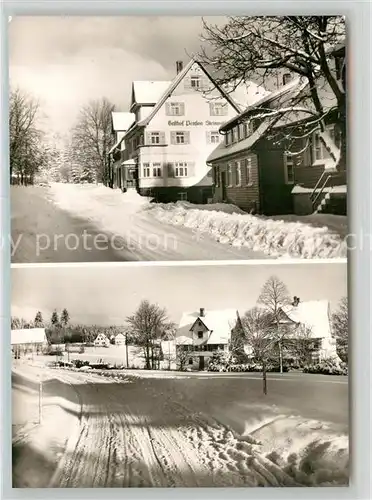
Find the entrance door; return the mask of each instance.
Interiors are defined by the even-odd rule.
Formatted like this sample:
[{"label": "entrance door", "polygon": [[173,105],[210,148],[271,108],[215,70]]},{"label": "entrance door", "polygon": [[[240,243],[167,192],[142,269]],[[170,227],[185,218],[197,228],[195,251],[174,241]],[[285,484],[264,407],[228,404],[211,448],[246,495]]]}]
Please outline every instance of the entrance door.
[{"label": "entrance door", "polygon": [[204,360],[204,356],[199,356],[199,370],[202,371],[204,370],[205,365]]},{"label": "entrance door", "polygon": [[220,173],[221,179],[221,189],[222,201],[226,201],[227,197],[226,186],[226,171],[225,173],[224,171]]}]

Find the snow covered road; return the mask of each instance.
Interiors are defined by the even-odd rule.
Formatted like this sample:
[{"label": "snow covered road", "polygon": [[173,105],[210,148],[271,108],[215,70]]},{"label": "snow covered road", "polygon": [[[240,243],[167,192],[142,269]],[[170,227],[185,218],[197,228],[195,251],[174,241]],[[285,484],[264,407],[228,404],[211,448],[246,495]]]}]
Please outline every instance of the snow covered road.
[{"label": "snow covered road", "polygon": [[[76,417],[77,424],[68,429],[66,445],[55,471],[46,484],[38,486],[61,487],[117,487],[282,486],[332,484],[346,485],[348,464],[347,437],[344,425],[317,421],[304,415],[289,415],[281,408],[274,405],[264,405],[256,397],[256,403],[244,407],[244,400],[232,402],[232,394],[242,393],[239,383],[233,379],[209,383],[207,379],[176,379],[158,380],[127,377],[123,382],[94,375],[66,371],[44,370],[44,376],[57,378],[72,389],[78,396],[80,408],[67,405],[68,411]],[[236,432],[235,417],[245,422],[245,428]],[[221,394],[218,388],[222,384],[226,400],[221,402]],[[332,392],[344,390],[341,385],[339,389],[331,388]],[[68,392],[64,390],[64,397],[69,397]],[[229,410],[232,426],[228,421]],[[245,413],[242,419],[239,411]]]}]

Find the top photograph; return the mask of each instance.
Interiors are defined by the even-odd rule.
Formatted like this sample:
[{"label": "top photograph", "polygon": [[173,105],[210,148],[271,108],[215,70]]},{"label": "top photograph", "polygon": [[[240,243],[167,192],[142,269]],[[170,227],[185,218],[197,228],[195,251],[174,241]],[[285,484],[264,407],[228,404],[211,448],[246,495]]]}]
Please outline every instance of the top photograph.
[{"label": "top photograph", "polygon": [[11,233],[9,237],[12,263],[247,260],[256,259],[346,259],[348,234],[347,211],[346,21],[344,16],[145,17],[51,17],[9,17],[9,170],[11,209]]}]

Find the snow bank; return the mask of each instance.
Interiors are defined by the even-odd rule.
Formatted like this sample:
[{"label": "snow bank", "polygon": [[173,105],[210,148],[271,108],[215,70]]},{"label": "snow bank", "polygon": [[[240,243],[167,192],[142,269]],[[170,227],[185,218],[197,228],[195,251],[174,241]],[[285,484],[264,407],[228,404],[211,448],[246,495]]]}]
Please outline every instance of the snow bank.
[{"label": "snow bank", "polygon": [[156,219],[162,222],[177,226],[184,226],[202,234],[208,234],[219,242],[237,247],[245,246],[254,251],[260,251],[275,257],[322,258],[333,258],[346,257],[347,249],[346,242],[342,240],[340,236],[332,232],[326,227],[315,227],[299,222],[286,222],[282,220],[265,219],[248,214],[227,211],[208,209],[206,205],[201,209],[182,203],[174,204],[153,204],[146,207]]}]

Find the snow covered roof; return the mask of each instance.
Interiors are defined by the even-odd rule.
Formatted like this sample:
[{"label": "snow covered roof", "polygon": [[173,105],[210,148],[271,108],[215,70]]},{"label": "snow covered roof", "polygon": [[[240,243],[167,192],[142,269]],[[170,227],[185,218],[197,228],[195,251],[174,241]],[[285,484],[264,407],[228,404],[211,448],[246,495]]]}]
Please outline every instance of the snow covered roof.
[{"label": "snow covered roof", "polygon": [[165,91],[170,85],[172,81],[134,81],[132,84],[132,104],[151,104],[155,105]]},{"label": "snow covered roof", "polygon": [[125,131],[122,131],[117,133],[117,140],[116,142],[110,150],[108,154],[112,154],[119,146],[121,144],[125,134]]},{"label": "snow covered roof", "polygon": [[234,90],[230,91],[229,86],[226,86],[226,90],[233,99],[236,104],[237,104],[241,111],[243,111],[249,106],[254,104],[271,93],[262,86],[260,86],[250,80],[249,82],[243,84],[239,84]]},{"label": "snow covered roof", "polygon": [[229,309],[225,310],[220,310],[210,311],[206,310],[203,317],[200,316],[200,311],[196,312],[187,312],[182,315],[176,337],[176,345],[187,345],[193,343],[193,334],[191,330],[192,327],[199,318],[209,331],[210,333],[207,344],[227,344],[230,338],[231,330],[235,326],[237,318],[237,313],[235,309]]},{"label": "snow covered roof", "polygon": [[283,307],[282,310],[292,321],[302,324],[311,329],[311,338],[331,338],[331,328],[329,316],[329,302],[325,300],[314,301],[309,301],[301,302],[301,300],[297,306],[291,306],[293,305]]},{"label": "snow covered roof", "polygon": [[27,344],[46,343],[47,341],[45,330],[44,328],[32,328],[28,329],[17,329],[11,330],[11,345],[23,344]]},{"label": "snow covered roof", "polygon": [[202,64],[198,61],[192,58],[187,65],[176,76],[172,82],[169,82],[169,85],[164,89],[163,93],[159,98],[154,108],[149,115],[138,123],[139,126],[146,126],[156,114],[161,107],[169,96],[176,88],[183,79],[194,64],[197,64],[209,79],[210,81],[223,96],[238,113],[240,110],[238,106],[230,95],[217,85],[213,78]]},{"label": "snow covered roof", "polygon": [[112,112],[112,120],[113,128],[114,132],[121,131],[125,132],[132,124],[135,120],[135,116],[133,113],[127,112]]}]

